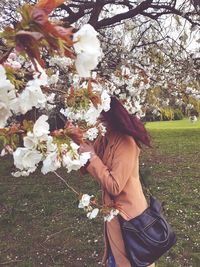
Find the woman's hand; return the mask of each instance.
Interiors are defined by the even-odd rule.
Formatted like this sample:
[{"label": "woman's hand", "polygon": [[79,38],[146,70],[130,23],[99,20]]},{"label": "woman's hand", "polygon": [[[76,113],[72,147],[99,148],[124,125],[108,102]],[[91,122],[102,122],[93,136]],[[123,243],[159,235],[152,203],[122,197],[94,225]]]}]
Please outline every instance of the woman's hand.
[{"label": "woman's hand", "polygon": [[79,152],[82,153],[86,152],[90,152],[91,156],[91,158],[95,156],[96,154],[94,150],[93,145],[90,143],[83,142],[85,143],[81,143],[79,148]]},{"label": "woman's hand", "polygon": [[76,126],[70,121],[68,121],[65,125],[65,129],[67,130],[67,134],[75,143],[79,144],[83,142],[83,139],[84,131],[80,129],[80,128]]}]

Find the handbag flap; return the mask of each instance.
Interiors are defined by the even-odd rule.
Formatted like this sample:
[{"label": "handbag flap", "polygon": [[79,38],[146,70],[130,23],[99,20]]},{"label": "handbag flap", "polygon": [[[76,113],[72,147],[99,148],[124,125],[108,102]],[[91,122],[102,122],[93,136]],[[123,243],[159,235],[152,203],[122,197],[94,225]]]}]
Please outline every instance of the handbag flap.
[{"label": "handbag flap", "polygon": [[142,231],[146,228],[153,224],[159,218],[149,209],[151,208],[147,208],[143,213],[136,217],[128,221],[126,221],[124,220],[122,224],[123,228],[127,229],[128,230],[138,232]]},{"label": "handbag flap", "polygon": [[145,230],[145,228],[149,227],[150,226],[158,220],[159,220],[160,216],[161,204],[158,200],[151,196],[150,199],[150,207],[149,207],[146,209],[139,215],[132,219],[128,221],[127,221],[122,218],[121,219],[122,224],[123,228],[124,228],[131,231],[139,232]]}]

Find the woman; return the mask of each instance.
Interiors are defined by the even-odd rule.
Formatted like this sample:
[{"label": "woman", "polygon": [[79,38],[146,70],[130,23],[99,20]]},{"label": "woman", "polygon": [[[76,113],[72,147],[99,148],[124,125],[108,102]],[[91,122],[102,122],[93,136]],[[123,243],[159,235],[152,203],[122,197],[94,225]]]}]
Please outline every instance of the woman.
[{"label": "woman", "polygon": [[[100,119],[105,125],[107,129],[106,136],[98,138],[93,147],[91,144],[83,143],[80,147],[80,152],[91,152],[91,158],[86,167],[88,172],[101,184],[103,191],[103,200],[104,204],[108,205],[114,202],[118,206],[120,207],[120,215],[127,220],[135,217],[143,212],[147,207],[147,203],[143,193],[139,177],[139,164],[140,144],[144,144],[150,147],[150,140],[146,131],[142,123],[137,117],[130,115],[117,98],[111,96],[111,105],[110,110],[101,114]],[[105,223],[105,250],[103,260],[103,265],[108,261],[109,267],[132,267],[127,257],[121,232],[118,217],[116,217],[109,222]]]}]

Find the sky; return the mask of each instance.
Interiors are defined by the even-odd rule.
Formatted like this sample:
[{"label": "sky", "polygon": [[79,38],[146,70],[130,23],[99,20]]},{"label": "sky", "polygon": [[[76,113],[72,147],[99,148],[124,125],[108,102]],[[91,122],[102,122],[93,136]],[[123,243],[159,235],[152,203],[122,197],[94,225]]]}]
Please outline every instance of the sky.
[{"label": "sky", "polygon": [[[172,37],[179,43],[181,42],[179,38],[180,36],[184,34],[184,30],[188,36],[187,43],[186,41],[186,46],[187,50],[192,51],[194,51],[200,49],[200,43],[196,42],[199,40],[200,42],[200,31],[198,30],[191,31],[191,24],[183,18],[179,17],[180,21],[182,25],[178,28],[176,27],[177,23],[175,19],[173,18],[167,18],[164,23],[164,27],[165,26],[167,30],[169,35]],[[173,24],[173,28],[172,26]]]},{"label": "sky", "polygon": [[[198,30],[191,31],[191,24],[183,18],[179,16],[180,23],[183,25],[178,28],[177,25],[177,23],[175,19],[173,18],[169,18],[172,16],[170,15],[165,17],[167,18],[164,20],[163,21],[163,26],[167,31],[168,35],[172,37],[174,39],[179,43],[181,42],[179,38],[184,32],[184,29],[188,37],[188,39],[186,43],[186,49],[189,51],[195,51],[199,50],[200,53],[200,30],[196,31]],[[116,13],[118,13],[118,14],[126,11],[127,7],[124,8],[120,6],[116,6]],[[178,0],[177,2],[177,6],[181,5],[183,1],[182,0]],[[199,43],[196,41],[199,40]]]}]

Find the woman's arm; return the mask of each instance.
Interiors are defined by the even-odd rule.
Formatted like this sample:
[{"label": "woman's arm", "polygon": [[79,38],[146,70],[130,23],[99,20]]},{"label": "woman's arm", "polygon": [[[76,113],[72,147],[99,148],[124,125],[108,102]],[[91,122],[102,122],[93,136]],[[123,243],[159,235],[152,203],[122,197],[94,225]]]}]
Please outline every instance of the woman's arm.
[{"label": "woman's arm", "polygon": [[115,196],[119,195],[121,191],[122,191],[126,184],[128,179],[133,171],[137,166],[139,152],[138,148],[136,144],[132,138],[128,136],[124,136],[120,141],[114,152],[111,169],[109,169],[95,153],[93,155],[88,166],[87,165],[87,170],[95,179],[99,181],[102,185],[111,195]]}]

